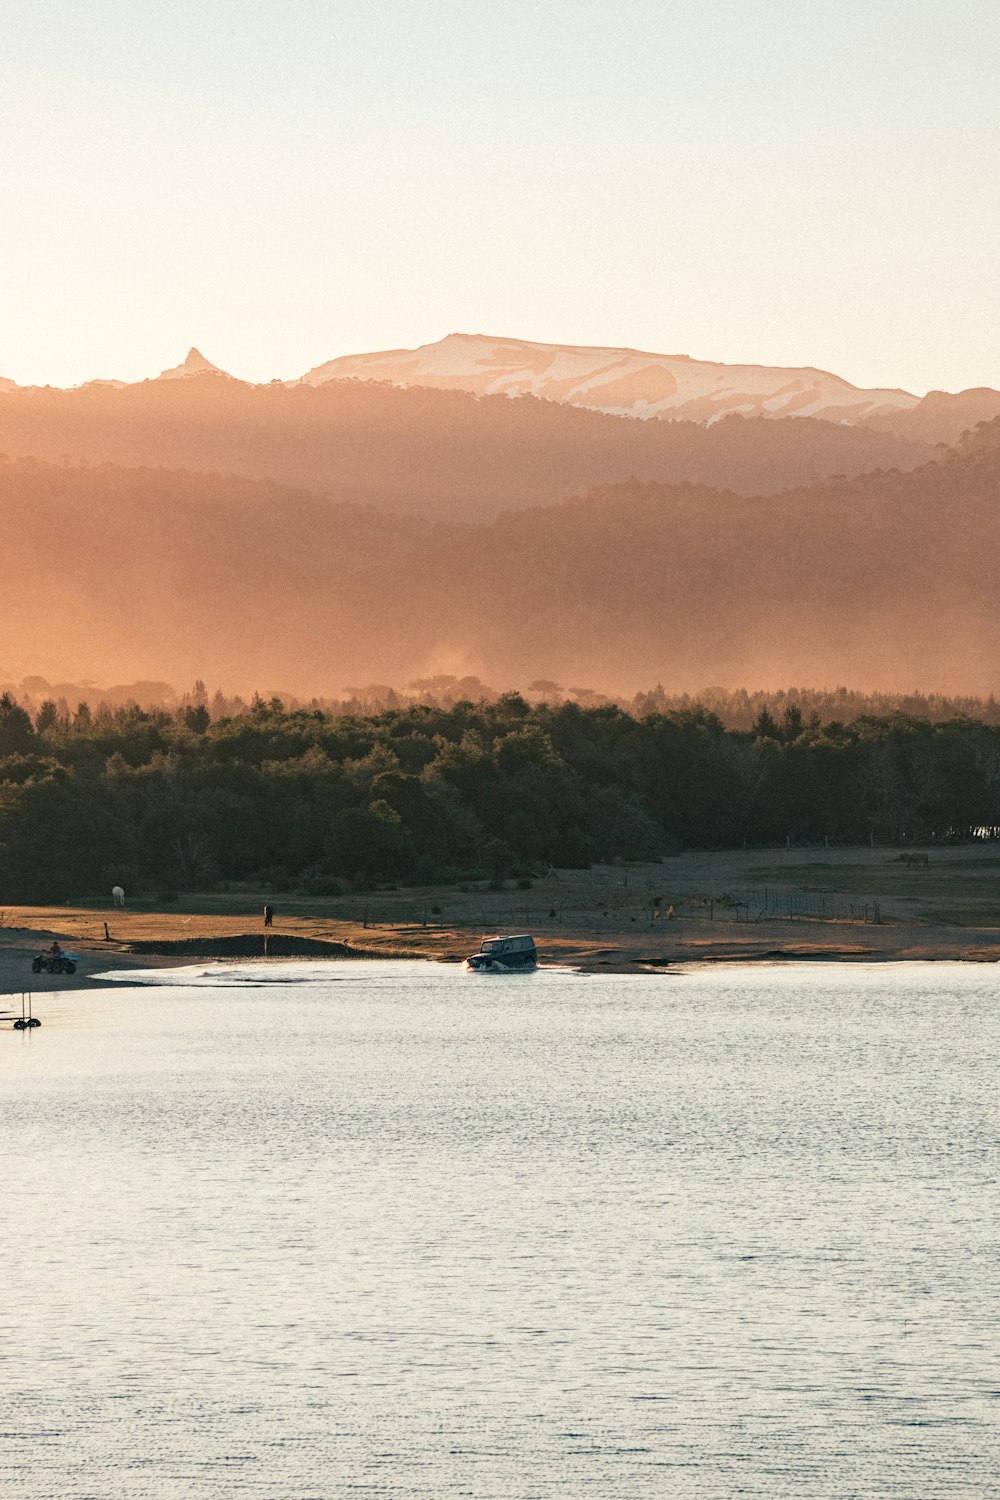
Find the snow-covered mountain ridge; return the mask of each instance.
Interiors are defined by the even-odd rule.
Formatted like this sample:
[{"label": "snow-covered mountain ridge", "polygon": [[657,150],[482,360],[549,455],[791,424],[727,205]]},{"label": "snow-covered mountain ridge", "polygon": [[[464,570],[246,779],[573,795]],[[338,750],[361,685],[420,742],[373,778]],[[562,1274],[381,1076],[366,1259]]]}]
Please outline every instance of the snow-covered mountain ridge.
[{"label": "snow-covered mountain ridge", "polygon": [[346,378],[465,390],[480,394],[534,395],[559,402],[643,418],[662,416],[708,423],[730,413],[770,416],[812,416],[851,424],[916,406],[918,397],[900,389],[863,390],[834,375],[814,368],[789,368],[715,363],[678,355],[664,355],[628,349],[544,344],[479,335],[452,334],[438,342],[415,348],[341,357],[320,365],[302,377],[302,384],[315,385]]}]

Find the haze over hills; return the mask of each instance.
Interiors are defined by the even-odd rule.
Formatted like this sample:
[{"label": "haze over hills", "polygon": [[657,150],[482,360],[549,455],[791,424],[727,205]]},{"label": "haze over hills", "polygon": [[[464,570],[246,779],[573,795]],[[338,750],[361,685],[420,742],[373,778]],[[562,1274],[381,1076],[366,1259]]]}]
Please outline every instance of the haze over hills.
[{"label": "haze over hills", "polygon": [[[348,377],[251,386],[216,368],[197,349],[153,381],[0,391],[0,494],[0,672],[8,676],[137,678],[182,681],[209,676],[239,692],[277,681],[300,694],[338,694],[348,682],[402,682],[445,672],[504,682],[552,678],[631,693],[661,679],[674,692],[714,682],[758,686],[795,680],[986,694],[1000,690],[998,631],[989,559],[997,551],[1000,417],[984,423],[949,452],[912,436],[978,422],[1000,398],[989,390],[914,399],[899,392],[861,392],[817,371],[814,387],[834,401],[854,390],[850,419],[765,414],[804,409],[787,383],[766,396],[768,372],[757,371],[759,403],[747,412],[727,411],[721,384],[698,419],[641,420],[580,405],[586,350],[568,351],[578,363],[560,393],[548,384],[567,350],[536,358],[540,394],[508,394],[527,345],[503,345],[490,366],[500,391],[445,388]],[[428,363],[446,386],[462,351],[446,339]],[[589,391],[607,396],[611,374],[594,366]],[[679,360],[697,373],[728,368]]]},{"label": "haze over hills", "polygon": [[[627,484],[547,508],[501,518],[473,545],[463,537],[437,564],[437,575],[452,581],[439,597],[431,572],[407,580],[406,594],[420,600],[415,617],[435,619],[440,641],[472,643],[464,665],[488,677],[516,662],[521,681],[546,674],[565,680],[631,685],[656,679],[693,686],[707,682],[853,681],[867,686],[911,683],[989,693],[1000,687],[1000,632],[991,559],[1000,543],[1000,421],[993,422],[941,462],[912,472],[866,475],[754,500],[697,487]],[[516,550],[519,562],[500,587],[483,588],[475,557],[502,558]]]},{"label": "haze over hills", "polygon": [[185,681],[198,660],[218,662],[225,679],[241,686],[286,678],[295,687],[316,676],[339,680],[341,661],[356,675],[369,659],[376,676],[386,656],[379,587],[371,575],[421,561],[455,539],[461,528],[401,526],[395,519],[309,493],[237,478],[158,469],[80,468],[28,460],[0,464],[0,521],[5,539],[0,596],[0,669],[24,676],[36,670],[49,677],[126,675],[169,677],[169,673],[130,673],[132,661],[169,661]]},{"label": "haze over hills", "polygon": [[986,694],[1000,690],[1000,633],[992,565],[1000,540],[1000,422],[993,422],[944,459],[914,470],[836,479],[771,497],[748,498],[704,486],[628,483],[473,526],[406,524],[324,497],[222,476],[147,470],[87,469],[25,461],[0,465],[0,521],[6,541],[0,615],[3,676],[209,678],[241,691],[277,681],[300,694],[340,692],[349,682],[397,682],[447,671],[505,683],[543,677],[629,692],[662,680],[672,692],[719,683],[851,682],[861,688],[905,688]]},{"label": "haze over hills", "polygon": [[793,422],[729,417],[710,426],[689,422],[638,421],[528,397],[513,398],[346,380],[314,386],[248,385],[216,371],[194,350],[183,364],[158,379],[124,386],[99,382],[70,390],[35,388],[0,396],[0,452],[49,460],[223,472],[318,491],[390,512],[433,518],[484,520],[509,509],[556,501],[574,492],[629,479],[701,482],[753,495],[814,482],[834,473],[853,474],[877,468],[913,468],[932,450],[892,434],[805,418]]}]

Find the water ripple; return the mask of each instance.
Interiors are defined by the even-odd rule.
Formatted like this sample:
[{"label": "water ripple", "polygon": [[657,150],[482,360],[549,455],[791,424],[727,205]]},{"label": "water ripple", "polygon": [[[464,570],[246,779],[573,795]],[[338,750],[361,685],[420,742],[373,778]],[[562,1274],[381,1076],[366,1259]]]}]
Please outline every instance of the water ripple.
[{"label": "water ripple", "polygon": [[449,1500],[722,1500],[737,1495],[769,1500],[978,1500],[997,1492],[1000,1328],[998,1018],[992,969],[943,965],[707,971],[671,978],[540,974],[481,986],[453,967],[371,963],[178,969],[146,986],[43,997],[36,1036],[0,1032],[0,1118],[5,1152],[0,1420],[0,1492],[28,1500],[334,1500],[351,1495]]}]

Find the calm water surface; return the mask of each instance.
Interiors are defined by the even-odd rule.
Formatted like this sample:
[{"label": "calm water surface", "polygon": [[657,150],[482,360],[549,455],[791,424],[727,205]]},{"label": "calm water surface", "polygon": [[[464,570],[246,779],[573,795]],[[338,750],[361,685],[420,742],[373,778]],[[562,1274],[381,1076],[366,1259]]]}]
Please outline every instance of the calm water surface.
[{"label": "calm water surface", "polygon": [[820,966],[702,971],[674,977],[478,976],[432,964],[348,963],[174,971],[151,986],[40,996],[36,1033],[0,1032],[4,1295],[0,1319],[0,1494],[26,1500],[415,1497],[431,1500],[642,1500],[648,1497],[983,1497],[1000,1494],[1000,1255],[998,1251],[1000,972],[994,966]]}]

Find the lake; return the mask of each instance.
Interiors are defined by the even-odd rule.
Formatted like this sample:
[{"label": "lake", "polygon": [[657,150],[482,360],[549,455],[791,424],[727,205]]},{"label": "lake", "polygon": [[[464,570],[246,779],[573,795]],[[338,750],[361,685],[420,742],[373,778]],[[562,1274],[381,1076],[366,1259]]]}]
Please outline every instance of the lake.
[{"label": "lake", "polygon": [[1000,1493],[1000,1105],[1000,969],[973,965],[807,965],[701,969],[674,976],[477,975],[429,962],[205,966],[148,976],[151,983],[38,996],[36,1032],[0,1031],[4,1298],[0,1324],[0,1495],[53,1500],[337,1500],[344,1496],[492,1500],[597,1500],[984,1496]]}]

